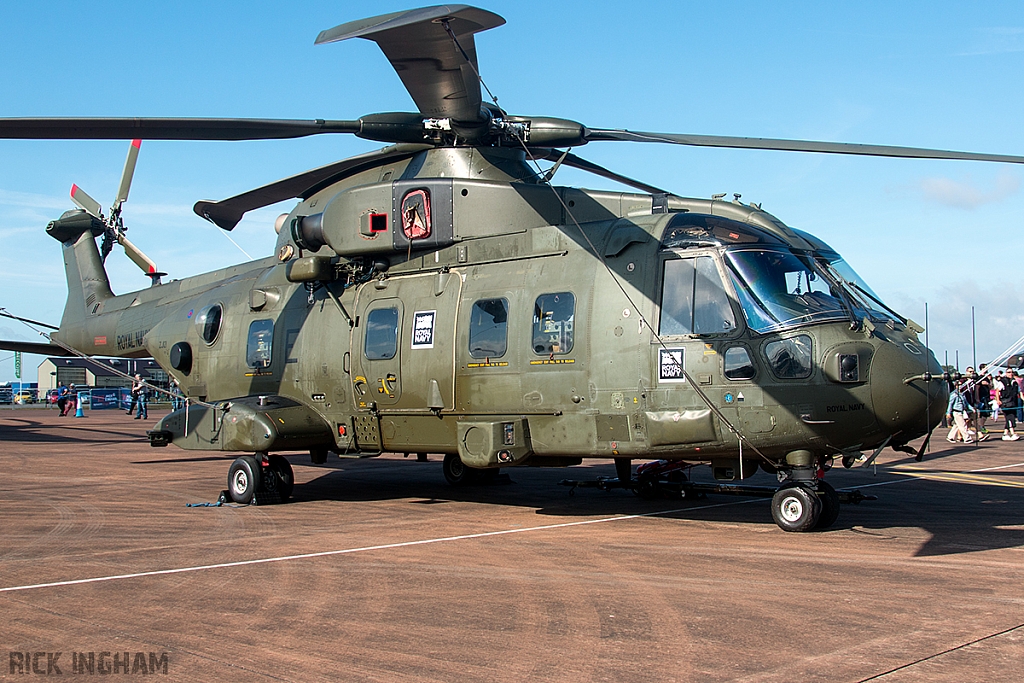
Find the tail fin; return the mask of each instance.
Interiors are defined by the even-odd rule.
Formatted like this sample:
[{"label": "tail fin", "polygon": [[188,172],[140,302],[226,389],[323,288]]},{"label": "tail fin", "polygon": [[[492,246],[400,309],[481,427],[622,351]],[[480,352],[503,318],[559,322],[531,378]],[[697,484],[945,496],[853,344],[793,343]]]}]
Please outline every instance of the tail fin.
[{"label": "tail fin", "polygon": [[103,234],[105,227],[102,221],[81,210],[64,212],[61,218],[50,223],[46,229],[48,234],[62,243],[68,290],[68,297],[61,323],[62,333],[79,326],[97,309],[99,304],[113,296],[95,238]]}]

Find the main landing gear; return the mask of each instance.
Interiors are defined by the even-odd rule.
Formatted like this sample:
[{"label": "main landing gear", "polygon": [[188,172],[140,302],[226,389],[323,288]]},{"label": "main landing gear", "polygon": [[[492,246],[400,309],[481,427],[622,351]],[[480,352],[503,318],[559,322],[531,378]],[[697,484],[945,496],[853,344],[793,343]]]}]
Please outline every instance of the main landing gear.
[{"label": "main landing gear", "polygon": [[489,484],[500,483],[508,479],[507,475],[502,475],[499,468],[485,469],[468,468],[462,461],[458,455],[449,453],[444,456],[442,467],[443,474],[446,480],[450,485],[459,487],[480,484]]},{"label": "main landing gear", "polygon": [[287,459],[279,455],[256,454],[255,456],[240,456],[229,467],[227,492],[233,502],[243,504],[265,504],[285,501],[291,496],[294,485],[294,473]]}]

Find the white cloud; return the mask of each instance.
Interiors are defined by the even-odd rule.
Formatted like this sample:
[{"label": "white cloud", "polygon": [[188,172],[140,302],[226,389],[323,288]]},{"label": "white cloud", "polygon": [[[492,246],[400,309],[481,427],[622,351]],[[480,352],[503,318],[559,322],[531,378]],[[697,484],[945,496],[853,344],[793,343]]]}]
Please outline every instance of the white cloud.
[{"label": "white cloud", "polygon": [[0,189],[0,205],[16,206],[20,207],[41,208],[49,210],[59,209],[67,209],[71,205],[71,201],[69,197],[57,197],[50,195],[13,191]]},{"label": "white cloud", "polygon": [[[1024,335],[1024,289],[995,276],[982,286],[975,279],[959,279],[942,285],[925,296],[910,296],[897,292],[886,302],[923,325],[925,321],[923,316],[924,304],[928,302],[928,342],[941,363],[947,351],[952,365],[958,350],[961,369],[973,363],[973,350],[976,343],[978,362],[987,362],[1011,347]],[[972,339],[972,306],[974,310],[975,331]]]},{"label": "white cloud", "polygon": [[999,202],[1017,193],[1021,183],[1018,177],[1005,172],[997,176],[992,187],[978,187],[971,179],[959,180],[942,177],[925,178],[918,182],[917,189],[926,200],[946,206],[968,210],[974,210],[984,205]]}]

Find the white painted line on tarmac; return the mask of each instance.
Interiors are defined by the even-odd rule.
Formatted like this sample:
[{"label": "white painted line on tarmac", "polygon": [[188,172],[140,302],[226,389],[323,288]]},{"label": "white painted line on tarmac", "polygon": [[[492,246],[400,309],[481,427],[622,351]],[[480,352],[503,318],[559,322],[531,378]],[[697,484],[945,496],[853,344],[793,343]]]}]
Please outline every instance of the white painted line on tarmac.
[{"label": "white painted line on tarmac", "polygon": [[341,555],[467,540],[604,523],[651,517],[751,503],[766,500],[761,498],[752,499],[694,507],[595,519],[516,529],[512,529],[377,545],[240,561],[115,575],[0,588],[0,593],[23,591],[35,589],[76,585],[145,577],[176,574],[208,570]]},{"label": "white painted line on tarmac", "polygon": [[846,488],[857,489],[881,486],[903,483],[905,483],[918,480],[914,477],[905,475],[904,473],[897,471],[893,472],[897,474],[904,474],[906,478],[874,483],[851,486]]},{"label": "white painted line on tarmac", "polygon": [[985,468],[973,470],[969,471],[969,473],[978,473],[982,472],[1013,468],[1017,467],[1024,466],[1024,463],[1015,463],[1017,464],[1006,465],[995,467]]}]

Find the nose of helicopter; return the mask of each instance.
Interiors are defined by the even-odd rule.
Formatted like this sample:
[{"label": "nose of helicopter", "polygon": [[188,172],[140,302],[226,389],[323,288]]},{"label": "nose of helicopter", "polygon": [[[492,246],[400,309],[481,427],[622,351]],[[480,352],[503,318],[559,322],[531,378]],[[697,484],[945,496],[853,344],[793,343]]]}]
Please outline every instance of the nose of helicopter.
[{"label": "nose of helicopter", "polygon": [[[876,348],[871,365],[872,405],[879,425],[894,436],[894,441],[903,443],[924,435],[939,424],[945,411],[948,396],[946,384],[941,378],[943,370],[932,353],[921,345],[909,341],[905,344],[883,343]],[[935,377],[927,381],[920,377],[927,372]]]}]

